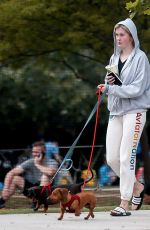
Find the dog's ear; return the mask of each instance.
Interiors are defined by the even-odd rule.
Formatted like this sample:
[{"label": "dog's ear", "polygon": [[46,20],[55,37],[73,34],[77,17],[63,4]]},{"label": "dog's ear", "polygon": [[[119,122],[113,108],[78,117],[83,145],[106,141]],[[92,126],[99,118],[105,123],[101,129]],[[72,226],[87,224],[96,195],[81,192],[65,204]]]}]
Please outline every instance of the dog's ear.
[{"label": "dog's ear", "polygon": [[32,187],[28,189],[27,190],[28,196],[26,197],[32,198],[36,198],[36,197],[38,193],[37,192],[38,190],[36,186],[35,186],[33,187]]},{"label": "dog's ear", "polygon": [[66,200],[67,196],[69,192],[69,190],[65,188],[61,188],[60,187],[59,192],[61,196],[62,200]]}]

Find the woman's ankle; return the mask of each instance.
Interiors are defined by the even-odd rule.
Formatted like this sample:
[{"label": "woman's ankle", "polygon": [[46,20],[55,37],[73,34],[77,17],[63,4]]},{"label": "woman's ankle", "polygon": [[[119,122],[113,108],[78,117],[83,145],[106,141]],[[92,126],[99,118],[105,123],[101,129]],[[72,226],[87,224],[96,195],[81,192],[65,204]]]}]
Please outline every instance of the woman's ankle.
[{"label": "woman's ankle", "polygon": [[136,198],[136,195],[138,197],[143,190],[144,189],[144,185],[138,181],[136,181],[134,185],[133,194]]},{"label": "woman's ankle", "polygon": [[125,210],[129,210],[129,201],[127,200],[123,200],[122,198],[120,205],[120,207],[124,208]]}]

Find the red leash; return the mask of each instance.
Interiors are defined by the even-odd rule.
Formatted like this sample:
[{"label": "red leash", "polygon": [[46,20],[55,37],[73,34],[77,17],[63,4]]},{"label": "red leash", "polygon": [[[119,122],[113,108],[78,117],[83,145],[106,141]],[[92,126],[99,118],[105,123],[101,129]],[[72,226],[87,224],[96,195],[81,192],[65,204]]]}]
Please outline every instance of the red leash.
[{"label": "red leash", "polygon": [[84,180],[84,183],[82,187],[82,191],[84,191],[85,183],[86,185],[86,180],[87,180],[90,169],[91,164],[93,155],[94,148],[96,136],[97,129],[98,119],[99,112],[100,100],[102,92],[101,93],[102,86],[100,89],[99,87],[97,91],[96,92],[96,93],[98,97],[98,101],[96,113],[95,125],[93,139],[92,147],[90,155],[90,159],[89,159],[87,172],[86,176]]},{"label": "red leash", "polygon": [[43,192],[48,188],[49,196],[51,193],[51,184],[49,184],[47,185],[42,187],[42,189],[40,194],[42,197]]}]

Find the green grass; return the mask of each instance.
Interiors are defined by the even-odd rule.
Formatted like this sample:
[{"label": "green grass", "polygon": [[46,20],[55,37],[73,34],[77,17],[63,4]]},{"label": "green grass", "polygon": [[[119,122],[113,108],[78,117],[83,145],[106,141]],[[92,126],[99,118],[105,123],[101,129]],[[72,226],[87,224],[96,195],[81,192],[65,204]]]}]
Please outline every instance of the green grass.
[{"label": "green grass", "polygon": [[[35,212],[31,209],[27,209],[29,208],[21,209],[21,208],[19,209],[1,209],[0,211],[0,215],[5,214],[27,214],[31,213],[29,214],[34,213],[32,214],[39,213],[43,213],[43,210],[41,209],[37,211],[39,212]],[[107,206],[103,207],[97,207],[93,210],[96,212],[102,212],[109,211],[115,208],[115,206]],[[50,208],[50,206],[47,213],[59,213],[60,211],[60,209],[58,208]],[[150,210],[150,205],[143,205],[141,209],[142,210]],[[83,212],[87,211],[87,209],[83,209]],[[45,214],[46,216],[46,213]]]}]

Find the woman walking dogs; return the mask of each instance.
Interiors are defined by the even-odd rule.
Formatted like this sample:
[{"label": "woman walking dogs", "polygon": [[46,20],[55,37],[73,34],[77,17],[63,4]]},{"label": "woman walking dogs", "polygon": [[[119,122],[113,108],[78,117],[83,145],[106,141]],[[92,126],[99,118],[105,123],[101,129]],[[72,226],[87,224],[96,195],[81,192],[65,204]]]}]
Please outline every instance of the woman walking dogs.
[{"label": "woman walking dogs", "polygon": [[[139,43],[136,26],[131,19],[127,19],[116,24],[114,28],[114,54],[111,56],[109,66],[107,66],[107,70],[109,70],[109,75],[108,72],[105,79],[106,83],[98,85],[102,92],[106,92],[108,96],[108,109],[110,112],[106,138],[107,163],[120,178],[120,189],[121,199],[120,206],[111,211],[111,216],[127,216],[131,214],[129,211],[129,202],[132,197],[132,210],[138,210],[142,205],[144,193],[144,185],[137,181],[135,177],[136,153],[138,143],[146,121],[146,113],[148,108],[150,108],[150,67],[148,59],[146,55],[139,47]],[[115,75],[119,77],[121,81],[121,83],[115,80]]]}]

